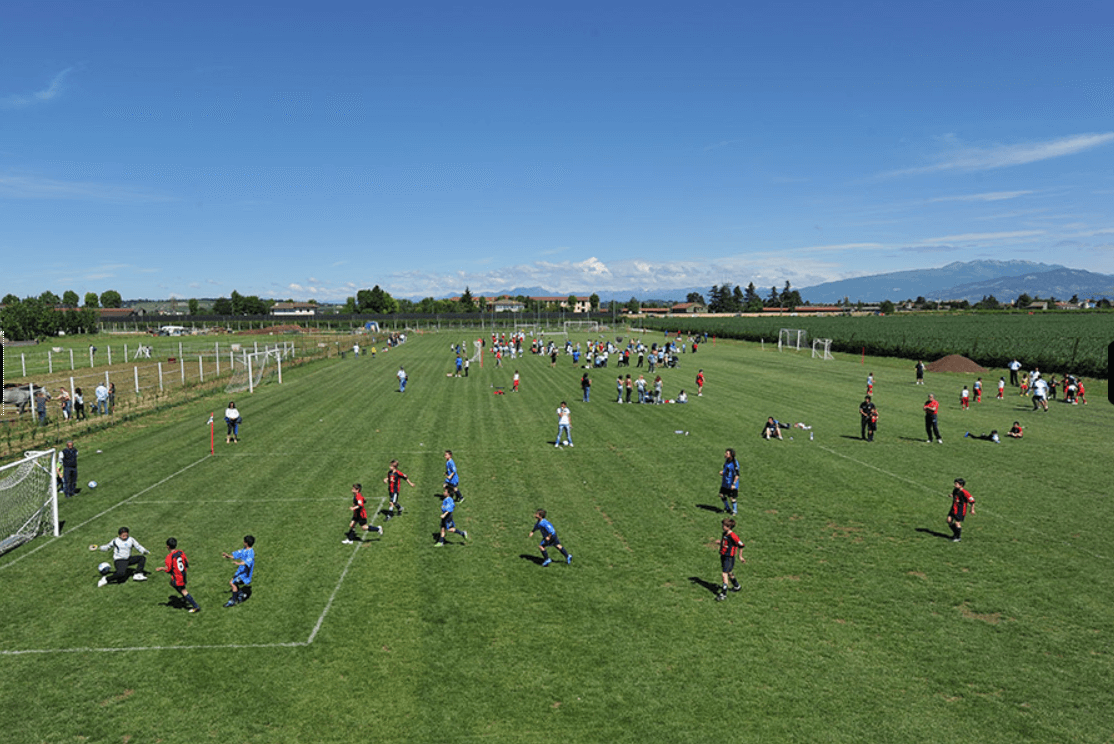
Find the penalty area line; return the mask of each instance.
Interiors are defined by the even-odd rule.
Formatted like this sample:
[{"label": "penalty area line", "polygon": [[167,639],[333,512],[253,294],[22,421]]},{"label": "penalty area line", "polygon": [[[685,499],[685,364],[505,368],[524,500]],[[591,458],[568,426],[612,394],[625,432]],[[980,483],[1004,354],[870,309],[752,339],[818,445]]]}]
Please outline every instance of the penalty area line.
[{"label": "penalty area line", "polygon": [[[356,546],[345,565],[337,582],[307,639],[300,641],[242,644],[233,643],[227,644],[199,644],[175,646],[97,647],[85,647],[45,649],[0,650],[0,656],[12,656],[44,654],[85,653],[108,653],[162,651],[250,649],[285,648],[307,647],[313,643],[323,624],[363,543]],[[387,498],[381,496],[376,511],[377,516]]]},{"label": "penalty area line", "polygon": [[64,531],[59,536],[54,537],[8,562],[0,565],[0,571],[51,545],[55,542],[65,537],[122,506],[131,503],[136,499],[210,458],[210,455],[206,455],[200,459],[184,467],[156,483],[102,511],[77,525]]}]

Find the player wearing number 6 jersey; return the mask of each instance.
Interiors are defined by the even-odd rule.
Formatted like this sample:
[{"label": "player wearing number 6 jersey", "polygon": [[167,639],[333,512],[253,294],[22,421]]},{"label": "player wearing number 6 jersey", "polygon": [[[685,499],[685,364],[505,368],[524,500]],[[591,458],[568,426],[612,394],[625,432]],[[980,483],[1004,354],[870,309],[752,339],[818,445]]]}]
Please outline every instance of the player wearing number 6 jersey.
[{"label": "player wearing number 6 jersey", "polygon": [[188,560],[183,551],[177,549],[177,540],[173,537],[169,537],[166,542],[168,552],[163,567],[157,567],[156,571],[170,573],[170,584],[191,606],[189,613],[199,612],[200,608],[186,587],[186,578],[189,565]]}]

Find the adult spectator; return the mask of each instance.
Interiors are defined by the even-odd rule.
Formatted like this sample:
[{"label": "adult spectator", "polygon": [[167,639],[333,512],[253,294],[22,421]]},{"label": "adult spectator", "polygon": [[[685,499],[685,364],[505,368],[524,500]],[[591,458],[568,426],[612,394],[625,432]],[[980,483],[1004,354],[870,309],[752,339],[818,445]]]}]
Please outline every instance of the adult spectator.
[{"label": "adult spectator", "polygon": [[95,390],[96,408],[97,412],[102,415],[107,414],[108,410],[108,403],[109,391],[107,386],[103,383],[99,383]]},{"label": "adult spectator", "polygon": [[1007,365],[1010,372],[1010,384],[1013,386],[1019,386],[1018,373],[1021,368],[1021,364],[1016,358]]},{"label": "adult spectator", "polygon": [[78,472],[78,451],[75,447],[73,441],[68,441],[61,454],[63,473],[63,489],[65,497],[69,498],[75,495]]},{"label": "adult spectator", "polygon": [[859,408],[861,420],[861,439],[872,441],[876,429],[877,419],[877,410],[872,401],[872,396],[868,394],[860,405]]}]

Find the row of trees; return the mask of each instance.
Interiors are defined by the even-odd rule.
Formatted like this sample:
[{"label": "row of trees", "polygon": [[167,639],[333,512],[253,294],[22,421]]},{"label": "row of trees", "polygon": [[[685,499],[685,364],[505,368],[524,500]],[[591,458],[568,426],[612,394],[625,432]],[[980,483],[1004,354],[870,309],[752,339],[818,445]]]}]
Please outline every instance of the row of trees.
[{"label": "row of trees", "polygon": [[[8,340],[19,341],[55,336],[59,334],[96,333],[98,316],[94,305],[79,307],[74,294],[72,303],[67,304],[51,292],[45,292],[38,297],[29,297],[22,300],[15,295],[9,294],[2,299],[3,306],[0,310],[0,326]],[[89,293],[96,301],[97,295]]]},{"label": "row of trees", "polygon": [[776,286],[772,287],[769,294],[765,298],[761,297],[752,281],[745,290],[736,284],[733,289],[727,284],[714,286],[710,289],[708,302],[704,302],[704,298],[698,293],[689,293],[687,301],[706,305],[709,312],[720,313],[745,312],[760,312],[763,307],[780,307],[792,309],[804,304],[799,292],[791,288],[791,284],[787,281],[780,293]]},{"label": "row of trees", "polygon": [[[420,313],[432,314],[443,313],[481,313],[491,310],[487,298],[483,296],[475,297],[468,286],[458,300],[427,297],[417,302],[402,298],[395,298],[376,285],[371,289],[363,289],[358,291],[355,297],[348,297],[343,312],[350,314],[386,314],[401,313],[405,314]],[[519,295],[513,297],[505,296],[522,304],[525,312],[561,311],[560,302],[542,301]],[[594,313],[600,309],[600,297],[594,293],[589,299],[591,309]],[[566,309],[574,307],[578,301],[577,295],[573,294],[568,296]]]}]

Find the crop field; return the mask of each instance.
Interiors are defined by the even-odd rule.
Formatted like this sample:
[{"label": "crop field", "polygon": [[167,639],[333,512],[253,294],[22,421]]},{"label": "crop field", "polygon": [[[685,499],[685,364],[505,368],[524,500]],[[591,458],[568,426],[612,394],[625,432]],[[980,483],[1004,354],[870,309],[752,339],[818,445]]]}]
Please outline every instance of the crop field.
[{"label": "crop field", "polygon": [[1109,371],[1108,345],[1114,340],[1114,313],[1093,311],[1077,312],[1064,311],[1029,315],[1000,313],[900,313],[888,316],[693,318],[650,319],[647,325],[691,332],[706,332],[721,337],[777,343],[780,328],[806,329],[809,338],[831,338],[833,349],[849,353],[930,360],[951,354],[962,354],[985,366],[1003,367],[1016,357],[1029,369],[1036,367],[1042,370],[1106,378]]},{"label": "crop field", "polygon": [[[62,536],[42,536],[0,558],[0,735],[4,742],[670,742],[1110,742],[1114,737],[1114,554],[1109,543],[1113,411],[1103,382],[1088,385],[1088,406],[1052,402],[1044,414],[1013,389],[962,412],[957,395],[970,376],[932,373],[919,388],[908,359],[837,354],[834,362],[776,350],[774,345],[719,339],[659,371],[667,398],[685,388],[689,404],[615,404],[616,374],[648,374],[645,368],[591,370],[591,402],[581,402],[580,370],[566,355],[473,363],[468,378],[452,377],[452,343],[472,341],[461,333],[417,334],[389,353],[313,361],[235,400],[244,417],[240,444],[225,444],[222,425],[211,456],[208,414],[229,402],[222,392],[91,432],[78,440],[81,491],[61,504]],[[108,554],[87,549],[110,540],[124,524],[149,551],[148,571],[162,563],[170,535],[190,559],[189,588],[203,610],[191,615],[173,603],[165,575],[98,588],[96,566]],[[743,589],[718,603],[719,474],[727,446],[737,449],[742,471],[737,531],[747,545],[736,571]],[[435,549],[445,449],[453,450],[464,496],[456,520],[469,533]],[[254,595],[244,604],[224,609],[232,567],[224,558],[250,533],[257,539]],[[531,514],[544,507],[573,558],[542,568]],[[373,520],[385,533],[344,545],[353,482],[362,482]],[[964,477],[977,504],[956,544],[944,524],[954,478]],[[403,515],[386,521],[384,475],[395,457],[416,487],[402,486]],[[860,441],[857,413],[870,372],[880,416],[877,442]],[[925,444],[921,405],[930,391],[940,397],[943,444]],[[1025,439],[994,444],[964,435],[1007,429],[1017,419],[1025,426]],[[553,447],[560,401],[571,407],[573,447]],[[784,429],[785,441],[765,441],[758,433],[767,416],[812,427]],[[410,374],[406,393],[397,392],[399,365]],[[692,383],[699,368],[708,380],[701,398]],[[516,368],[522,392],[510,392]]]}]

